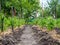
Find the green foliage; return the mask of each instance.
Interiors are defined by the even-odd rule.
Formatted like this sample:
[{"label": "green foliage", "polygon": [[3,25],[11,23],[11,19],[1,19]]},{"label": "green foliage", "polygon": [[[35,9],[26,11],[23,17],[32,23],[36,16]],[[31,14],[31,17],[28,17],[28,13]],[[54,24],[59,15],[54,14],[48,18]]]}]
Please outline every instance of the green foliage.
[{"label": "green foliage", "polygon": [[48,6],[49,10],[47,10],[51,13],[48,14],[51,15],[55,18],[60,18],[60,10],[59,12],[60,8],[60,0],[50,0],[50,2],[48,2],[49,8]]},{"label": "green foliage", "polygon": [[27,22],[31,25],[37,25],[38,18],[37,19],[33,19],[31,22]]},{"label": "green foliage", "polygon": [[0,13],[0,28],[3,33],[3,29],[4,23],[3,25],[4,21],[4,14],[2,13]]},{"label": "green foliage", "polygon": [[0,0],[1,10],[2,10],[7,14],[11,14],[13,10],[14,13],[14,10],[17,15],[19,11],[19,15],[21,15],[21,17],[23,13],[23,16],[28,13],[30,14],[34,12],[35,11],[36,11],[40,8],[39,3],[40,5],[39,0]]},{"label": "green foliage", "polygon": [[[60,19],[53,19],[52,17],[54,17],[54,18],[60,18],[60,4],[59,4],[59,0],[50,0],[50,2],[48,2],[48,4],[49,6],[43,9],[43,11],[42,10],[40,10],[40,6],[39,5],[40,3],[39,2],[40,0],[5,0],[3,1],[3,0],[0,0],[0,8],[2,8],[0,9],[0,29],[2,28],[3,29],[4,28],[4,30],[12,26],[16,27],[16,26],[20,26],[25,24],[25,20],[28,24],[30,24],[30,25],[39,25],[41,28],[46,27],[48,30],[52,30],[54,27],[57,27],[60,28]],[[35,19],[32,19],[30,18],[32,16],[36,17],[36,13],[39,13],[39,11],[40,11],[40,17],[42,14],[43,13],[43,18],[35,18]],[[11,15],[11,16],[16,14],[17,16],[9,17]],[[27,21],[31,19],[31,21]],[[49,17],[49,16],[52,16],[52,17]],[[24,19],[21,19],[21,18],[24,18]],[[20,17],[18,18],[18,16]],[[1,12],[1,11],[3,11]],[[2,19],[4,19],[2,20]],[[41,8],[42,9],[42,8]],[[12,15],[11,15],[12,14]],[[7,17],[6,17],[7,16]],[[19,19],[20,18],[20,19]],[[30,19],[29,19],[30,18]]]},{"label": "green foliage", "polygon": [[[9,18],[4,17],[4,23],[3,21],[4,26],[3,24],[3,29],[5,30],[9,28],[13,25],[15,27],[21,26],[25,24],[25,20],[24,19],[20,19],[17,17],[12,17],[14,18],[10,17],[7,17]],[[0,26],[1,28],[1,24]],[[1,22],[0,21],[0,23],[1,23]]]},{"label": "green foliage", "polygon": [[60,18],[56,19],[56,27],[59,28],[60,28]]},{"label": "green foliage", "polygon": [[59,28],[60,26],[60,19],[57,19],[57,20],[51,17],[47,17],[49,18],[39,18],[35,19],[31,22],[28,22],[33,25],[38,25],[42,28],[45,27],[49,30],[51,30],[58,26]]},{"label": "green foliage", "polygon": [[56,20],[50,17],[51,18],[47,18],[47,22],[46,25],[47,29],[51,30],[55,27],[56,23]]}]

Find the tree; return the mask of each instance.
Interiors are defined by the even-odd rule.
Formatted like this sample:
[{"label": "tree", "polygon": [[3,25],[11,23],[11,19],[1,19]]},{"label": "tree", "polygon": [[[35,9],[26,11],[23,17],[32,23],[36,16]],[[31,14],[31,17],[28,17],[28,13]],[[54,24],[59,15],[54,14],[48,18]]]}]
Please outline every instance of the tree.
[{"label": "tree", "polygon": [[39,1],[40,0],[28,0],[25,2],[25,6],[24,6],[26,11],[28,11],[26,13],[28,14],[26,16],[30,17],[32,15],[30,14],[36,11],[37,12],[39,8],[40,10]]},{"label": "tree", "polygon": [[52,0],[47,4],[49,4],[50,12],[50,14],[52,14],[54,18],[57,18],[57,9],[58,1],[60,0]]},{"label": "tree", "polygon": [[[4,13],[6,13],[6,16],[8,14],[8,15],[11,15],[12,14],[12,15],[19,15],[21,18],[24,17],[25,14],[26,16],[28,15],[28,16],[31,16],[31,13],[33,13],[34,11],[37,11],[41,7],[39,6],[39,0],[4,0],[5,1],[1,0],[2,3],[0,3],[1,6],[1,5],[3,10],[4,10]],[[27,14],[27,15],[26,14]]]},{"label": "tree", "polygon": [[57,7],[57,18],[60,18],[60,2]]}]

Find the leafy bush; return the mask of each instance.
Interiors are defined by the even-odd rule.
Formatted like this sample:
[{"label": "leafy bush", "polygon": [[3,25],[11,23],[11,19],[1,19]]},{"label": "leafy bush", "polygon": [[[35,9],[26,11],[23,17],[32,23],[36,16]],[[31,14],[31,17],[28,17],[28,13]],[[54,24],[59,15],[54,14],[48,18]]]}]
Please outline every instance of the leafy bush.
[{"label": "leafy bush", "polygon": [[40,19],[39,18],[38,25],[43,28],[44,27],[46,26],[46,19],[44,18]]},{"label": "leafy bush", "polygon": [[[10,17],[7,17],[9,18],[4,17],[3,27],[4,31],[5,30],[12,26],[13,25],[15,27],[20,26],[25,24],[25,20],[24,19],[20,19],[17,17],[12,17],[14,18]],[[2,23],[0,18],[0,24]],[[0,26],[0,28],[2,28],[1,25]]]},{"label": "leafy bush", "polygon": [[58,26],[60,26],[60,20],[57,21],[55,21],[57,20],[51,17],[47,17],[49,18],[39,18],[35,19],[31,22],[30,23],[34,25],[34,24],[38,25],[42,28],[45,27],[49,30],[50,30],[54,29],[57,25],[56,22],[58,23]]},{"label": "leafy bush", "polygon": [[46,26],[48,30],[52,30],[55,26],[56,24],[56,20],[51,17],[49,18],[47,18],[46,25]]},{"label": "leafy bush", "polygon": [[28,22],[28,24],[33,25],[37,25],[37,23],[39,19],[37,18],[38,19],[34,19],[30,22]]},{"label": "leafy bush", "polygon": [[59,28],[60,28],[60,18],[58,19],[56,19],[56,27]]}]

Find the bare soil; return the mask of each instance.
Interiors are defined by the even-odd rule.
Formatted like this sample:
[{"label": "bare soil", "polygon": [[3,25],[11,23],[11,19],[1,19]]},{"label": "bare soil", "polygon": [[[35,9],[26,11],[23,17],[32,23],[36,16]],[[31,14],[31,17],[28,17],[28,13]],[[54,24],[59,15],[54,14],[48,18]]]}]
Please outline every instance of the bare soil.
[{"label": "bare soil", "polygon": [[[30,26],[29,25],[25,26],[25,27],[21,29],[17,29],[12,33],[8,34],[10,35],[1,36],[0,39],[0,45],[60,45],[60,43],[58,39],[54,38],[53,38],[55,34],[56,36],[56,32],[54,31],[48,32],[45,30],[46,31],[42,31],[39,27],[35,26],[37,27],[33,26]],[[17,30],[17,31],[16,32],[16,30]],[[53,34],[53,32],[54,32],[54,33]],[[59,39],[60,39],[60,38],[59,37]]]}]

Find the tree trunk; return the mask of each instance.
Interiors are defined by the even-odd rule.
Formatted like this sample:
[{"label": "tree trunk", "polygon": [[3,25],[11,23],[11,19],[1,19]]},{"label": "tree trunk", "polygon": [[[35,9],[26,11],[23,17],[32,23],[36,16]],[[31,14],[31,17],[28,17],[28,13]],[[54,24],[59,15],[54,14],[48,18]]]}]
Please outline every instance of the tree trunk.
[{"label": "tree trunk", "polygon": [[56,6],[55,4],[54,11],[54,18],[56,19],[57,18],[56,11]]},{"label": "tree trunk", "polygon": [[14,17],[16,14],[16,10],[17,9],[13,8]]},{"label": "tree trunk", "polygon": [[18,16],[20,20],[20,12],[18,12]]},{"label": "tree trunk", "polygon": [[[57,18],[57,15],[56,15],[56,7],[55,7],[55,18]],[[56,5],[55,5],[56,6]]]},{"label": "tree trunk", "polygon": [[14,16],[14,12],[13,7],[12,5],[11,10],[12,18]]},{"label": "tree trunk", "polygon": [[3,32],[4,28],[4,17],[2,17],[1,22],[1,32]]},{"label": "tree trunk", "polygon": [[1,10],[1,2],[0,4],[0,12]]},{"label": "tree trunk", "polygon": [[[11,22],[12,32],[14,32],[14,26],[13,19],[12,20]],[[11,8],[12,19],[13,17],[14,19],[14,16],[13,5]]]},{"label": "tree trunk", "polygon": [[20,10],[21,18],[23,18],[22,9],[22,5]]}]

